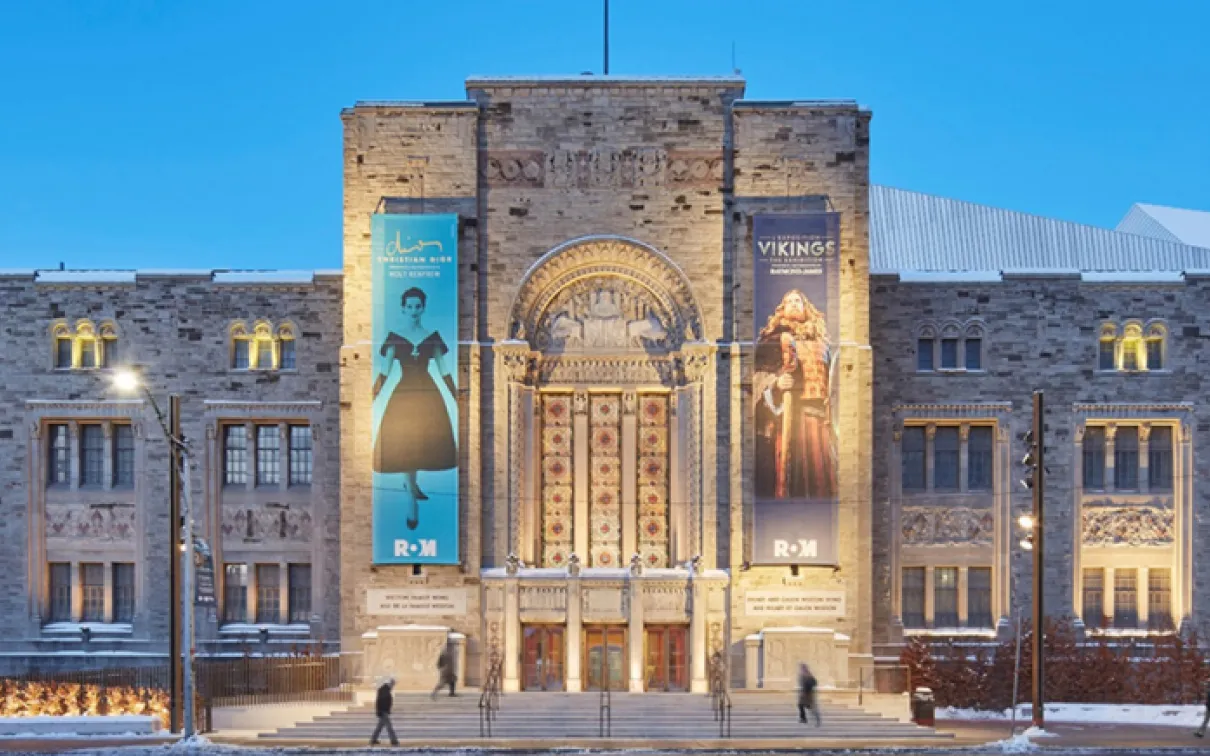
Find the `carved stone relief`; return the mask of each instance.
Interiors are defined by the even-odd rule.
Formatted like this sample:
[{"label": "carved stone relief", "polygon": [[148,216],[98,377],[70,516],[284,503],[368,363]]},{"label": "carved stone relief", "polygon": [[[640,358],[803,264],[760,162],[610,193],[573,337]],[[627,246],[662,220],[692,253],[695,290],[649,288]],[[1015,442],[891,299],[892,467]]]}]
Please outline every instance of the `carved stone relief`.
[{"label": "carved stone relief", "polygon": [[301,509],[280,509],[259,506],[247,508],[224,507],[221,528],[224,539],[233,541],[282,542],[306,543],[311,541],[313,522],[309,511]]},{"label": "carved stone relief", "polygon": [[637,188],[663,186],[678,188],[716,188],[723,177],[723,158],[720,151],[667,150],[657,147],[629,147],[619,149],[601,147],[589,150],[561,150],[541,151],[493,150],[488,152],[481,171],[490,187],[562,188]]},{"label": "carved stone relief", "polygon": [[514,151],[499,150],[489,152],[480,169],[489,187],[538,188],[543,186],[546,173],[546,157],[542,151]]},{"label": "carved stone relief", "polygon": [[687,604],[688,589],[684,583],[680,584],[646,585],[643,592],[643,604],[644,616],[653,619],[660,619],[683,618],[687,616],[688,609]]},{"label": "carved stone relief", "polygon": [[603,275],[579,280],[567,287],[550,303],[538,322],[532,342],[535,348],[547,354],[574,351],[667,351],[670,345],[669,329],[675,329],[674,318],[647,290],[620,277]]},{"label": "carved stone relief", "polygon": [[1082,513],[1082,541],[1084,546],[1168,546],[1174,542],[1174,511],[1170,508],[1144,505],[1138,506],[1098,506],[1085,504]]},{"label": "carved stone relief", "polygon": [[565,586],[542,585],[532,586],[522,585],[519,599],[519,609],[523,612],[562,612],[566,610],[567,590]]},{"label": "carved stone relief", "polygon": [[977,509],[966,507],[904,507],[901,514],[903,545],[990,545],[993,539],[995,520],[994,513],[989,509]]},{"label": "carved stone relief", "polygon": [[46,534],[48,538],[78,538],[90,540],[110,542],[131,540],[136,533],[135,512],[133,507],[109,507],[87,508],[76,505],[66,505],[48,504],[46,508]]}]

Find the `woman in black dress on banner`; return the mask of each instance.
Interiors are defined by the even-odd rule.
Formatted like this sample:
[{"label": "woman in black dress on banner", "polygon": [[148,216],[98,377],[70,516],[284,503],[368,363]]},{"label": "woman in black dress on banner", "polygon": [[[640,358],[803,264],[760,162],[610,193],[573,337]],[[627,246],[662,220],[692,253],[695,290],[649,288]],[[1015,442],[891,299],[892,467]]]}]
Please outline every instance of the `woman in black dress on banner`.
[{"label": "woman in black dress on banner", "polygon": [[402,327],[387,334],[379,351],[387,360],[386,370],[376,378],[372,395],[377,398],[395,362],[399,363],[401,375],[390,396],[377,433],[373,459],[375,473],[403,474],[402,488],[409,500],[408,528],[414,530],[419,522],[418,502],[429,498],[418,486],[417,471],[449,470],[457,466],[457,452],[451,421],[440,389],[430,376],[429,363],[433,362],[451,395],[456,397],[456,387],[444,359],[449,350],[438,332],[424,327],[421,322],[427,301],[426,293],[414,286],[403,293],[401,303],[404,319]]}]

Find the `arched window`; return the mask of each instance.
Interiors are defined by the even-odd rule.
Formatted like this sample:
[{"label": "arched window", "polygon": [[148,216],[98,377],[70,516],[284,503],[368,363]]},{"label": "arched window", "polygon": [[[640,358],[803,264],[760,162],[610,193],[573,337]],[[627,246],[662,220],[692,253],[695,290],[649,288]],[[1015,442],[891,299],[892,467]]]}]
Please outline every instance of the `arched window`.
[{"label": "arched window", "polygon": [[961,329],[957,324],[946,324],[942,329],[940,341],[940,370],[954,370],[959,369],[959,352]]},{"label": "arched window", "polygon": [[251,341],[243,322],[237,322],[230,327],[231,344],[231,368],[239,370],[248,370],[251,366],[250,352]]},{"label": "arched window", "polygon": [[1104,371],[1111,371],[1117,368],[1116,352],[1118,336],[1117,328],[1114,324],[1106,323],[1101,326],[1099,338],[1098,369]]},{"label": "arched window", "polygon": [[1166,343],[1167,329],[1161,323],[1152,323],[1147,328],[1145,344],[1145,369],[1150,370],[1163,370],[1166,363]]},{"label": "arched window", "polygon": [[278,356],[279,368],[283,370],[296,370],[295,331],[292,324],[287,323],[280,325],[277,332],[278,344]]},{"label": "arched window", "polygon": [[1137,371],[1145,368],[1146,355],[1144,351],[1143,334],[1141,325],[1137,323],[1128,323],[1124,326],[1121,347],[1121,353],[1120,368],[1125,371]]},{"label": "arched window", "polygon": [[55,369],[64,370],[73,368],[73,339],[69,327],[64,323],[59,323],[54,326],[52,330],[53,354],[53,365]]},{"label": "arched window", "polygon": [[917,371],[926,372],[935,370],[936,364],[935,352],[936,346],[936,331],[930,324],[919,328],[917,335]]},{"label": "arched window", "polygon": [[969,371],[983,371],[983,343],[984,331],[982,325],[977,323],[972,323],[967,325],[964,336],[963,349],[963,357],[965,369]]},{"label": "arched window", "polygon": [[83,369],[93,369],[99,367],[99,350],[96,335],[92,324],[82,320],[77,326],[76,335],[76,366]]},{"label": "arched window", "polygon": [[252,368],[259,370],[271,370],[276,369],[276,351],[272,328],[269,323],[263,321],[256,324],[253,336],[254,347]]},{"label": "arched window", "polygon": [[109,368],[115,367],[121,362],[120,355],[120,349],[117,328],[112,322],[105,322],[100,325],[100,363],[102,367]]}]

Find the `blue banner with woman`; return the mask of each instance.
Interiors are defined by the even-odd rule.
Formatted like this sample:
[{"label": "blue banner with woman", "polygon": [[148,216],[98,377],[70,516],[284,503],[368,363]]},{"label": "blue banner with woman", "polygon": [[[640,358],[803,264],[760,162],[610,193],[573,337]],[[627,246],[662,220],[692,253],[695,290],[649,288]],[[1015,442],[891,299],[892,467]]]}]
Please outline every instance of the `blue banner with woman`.
[{"label": "blue banner with woman", "polygon": [[411,215],[377,214],[372,217],[372,367],[373,563],[452,564],[459,563],[457,358],[458,332],[457,215]]}]

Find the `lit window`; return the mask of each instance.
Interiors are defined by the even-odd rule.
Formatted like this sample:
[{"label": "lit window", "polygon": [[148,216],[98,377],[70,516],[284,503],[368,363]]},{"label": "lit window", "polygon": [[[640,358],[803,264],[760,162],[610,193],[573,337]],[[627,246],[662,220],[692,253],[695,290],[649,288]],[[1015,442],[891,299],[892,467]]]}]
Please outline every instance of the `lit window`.
[{"label": "lit window", "polygon": [[1150,629],[1165,631],[1173,629],[1174,625],[1171,608],[1171,571],[1167,568],[1151,568],[1148,573],[1148,625]]},{"label": "lit window", "polygon": [[275,486],[280,484],[280,428],[276,425],[257,425],[256,430],[256,486]]},{"label": "lit window", "polygon": [[103,484],[105,440],[102,426],[98,424],[84,424],[79,427],[80,431],[80,486],[99,486]]},{"label": "lit window", "polygon": [[281,620],[280,608],[281,590],[279,565],[256,565],[256,590],[257,596],[256,619],[258,623],[278,624]]},{"label": "lit window", "polygon": [[269,325],[265,323],[258,323],[255,328],[253,339],[255,345],[252,368],[259,370],[272,370],[276,368],[274,350],[274,339]]},{"label": "lit window", "polygon": [[905,491],[923,491],[926,486],[926,463],[925,428],[921,426],[912,426],[903,428],[901,449],[902,471],[901,487]]},{"label": "lit window", "polygon": [[312,481],[313,456],[312,433],[311,427],[306,425],[290,425],[289,430],[289,485],[293,486],[310,485]]},{"label": "lit window", "polygon": [[1135,371],[1139,370],[1146,355],[1141,354],[1143,347],[1143,342],[1141,328],[1136,324],[1126,325],[1122,342],[1122,371]]},{"label": "lit window", "polygon": [[104,622],[105,587],[104,582],[104,565],[97,563],[81,564],[82,606],[81,621],[86,622]]},{"label": "lit window", "polygon": [[80,367],[86,369],[96,368],[98,364],[96,340],[90,337],[79,339],[80,351]]},{"label": "lit window", "polygon": [[248,447],[247,428],[242,425],[226,425],[224,429],[224,485],[247,485],[248,467]]},{"label": "lit window", "polygon": [[288,566],[289,614],[289,623],[294,624],[304,624],[310,622],[311,610],[311,564],[292,564]]}]

